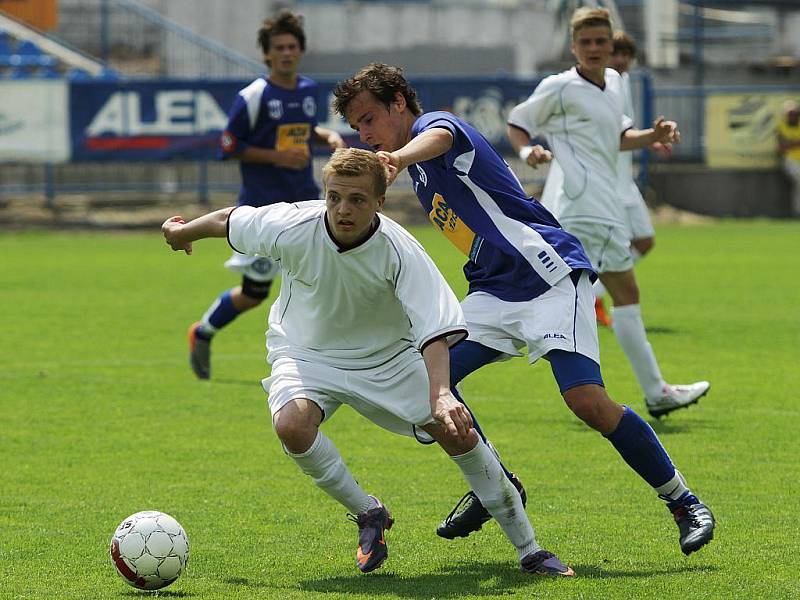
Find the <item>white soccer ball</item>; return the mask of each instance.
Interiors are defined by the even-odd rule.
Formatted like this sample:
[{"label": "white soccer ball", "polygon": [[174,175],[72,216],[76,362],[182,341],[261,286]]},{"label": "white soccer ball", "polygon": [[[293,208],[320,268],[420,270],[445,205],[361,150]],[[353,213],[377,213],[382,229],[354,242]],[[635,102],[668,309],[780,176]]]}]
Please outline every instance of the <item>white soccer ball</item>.
[{"label": "white soccer ball", "polygon": [[183,528],[173,517],[158,511],[142,511],[129,516],[118,526],[111,540],[110,547],[111,561],[119,575],[130,585],[139,589],[152,590],[163,588],[174,582],[186,567],[189,555],[189,545],[187,536]]}]

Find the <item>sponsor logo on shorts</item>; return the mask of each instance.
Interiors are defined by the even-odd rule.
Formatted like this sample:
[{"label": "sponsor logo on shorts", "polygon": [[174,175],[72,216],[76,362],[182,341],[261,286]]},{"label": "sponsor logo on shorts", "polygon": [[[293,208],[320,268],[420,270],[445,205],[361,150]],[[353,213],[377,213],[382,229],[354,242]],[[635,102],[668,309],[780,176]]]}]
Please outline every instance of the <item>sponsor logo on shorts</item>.
[{"label": "sponsor logo on shorts", "polygon": [[543,336],[543,339],[557,339],[568,340],[568,339],[565,335],[558,333],[548,333]]}]

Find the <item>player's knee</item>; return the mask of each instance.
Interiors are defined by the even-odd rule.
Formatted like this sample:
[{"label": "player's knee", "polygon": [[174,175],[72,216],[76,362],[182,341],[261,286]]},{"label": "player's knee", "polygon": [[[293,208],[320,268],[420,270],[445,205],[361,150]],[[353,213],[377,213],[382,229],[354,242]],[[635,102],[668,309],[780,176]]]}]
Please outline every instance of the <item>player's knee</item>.
[{"label": "player's knee", "polygon": [[612,432],[622,415],[623,408],[611,400],[601,386],[595,385],[583,385],[565,391],[563,395],[565,402],[575,415],[592,428],[605,434]]},{"label": "player's knee", "polygon": [[268,297],[271,289],[272,281],[257,281],[245,276],[242,280],[241,289],[241,293],[245,302],[251,305],[250,308],[256,306]]},{"label": "player's knee", "polygon": [[318,423],[311,416],[287,406],[276,414],[273,420],[273,426],[276,434],[288,451],[295,454],[299,454],[308,450],[313,443],[318,431]]}]

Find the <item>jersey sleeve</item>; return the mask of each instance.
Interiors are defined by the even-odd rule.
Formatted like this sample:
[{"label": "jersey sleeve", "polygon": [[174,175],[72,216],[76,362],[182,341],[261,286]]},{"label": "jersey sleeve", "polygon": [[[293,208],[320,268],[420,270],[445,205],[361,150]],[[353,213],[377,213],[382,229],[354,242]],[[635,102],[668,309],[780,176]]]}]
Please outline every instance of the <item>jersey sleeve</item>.
[{"label": "jersey sleeve", "polygon": [[421,351],[427,344],[445,336],[450,346],[466,338],[467,330],[464,316],[457,298],[431,259],[418,242],[407,235],[393,238],[392,242],[397,252],[397,260],[395,282],[395,293],[409,319],[415,346]]},{"label": "jersey sleeve", "polygon": [[220,142],[217,155],[219,159],[225,160],[241,152],[250,145],[245,141],[250,137],[251,133],[250,120],[247,104],[241,94],[237,94],[228,114],[228,121],[224,130],[220,137]]},{"label": "jersey sleeve", "polygon": [[559,97],[562,84],[551,76],[542,80],[528,99],[513,108],[508,117],[508,124],[519,128],[527,132],[530,137],[534,137],[536,133],[547,132],[550,119],[560,113]]},{"label": "jersey sleeve", "polygon": [[280,258],[276,242],[279,236],[299,215],[299,210],[296,205],[285,203],[277,203],[259,207],[255,207],[243,205],[235,208],[229,215],[227,229],[227,236],[228,242],[232,249],[242,254],[264,256],[275,258]]}]

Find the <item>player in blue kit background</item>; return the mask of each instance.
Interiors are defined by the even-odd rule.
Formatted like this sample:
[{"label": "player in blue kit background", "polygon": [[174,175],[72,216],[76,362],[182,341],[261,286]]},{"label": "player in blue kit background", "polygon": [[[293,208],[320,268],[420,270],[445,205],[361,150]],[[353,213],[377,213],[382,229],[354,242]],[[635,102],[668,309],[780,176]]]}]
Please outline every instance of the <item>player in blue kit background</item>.
[{"label": "player in blue kit background", "polygon": [[[565,231],[545,208],[527,196],[509,166],[478,131],[452,114],[442,111],[423,114],[415,93],[398,68],[373,63],[336,86],[334,107],[395,172],[407,167],[417,196],[432,221],[469,259],[463,270],[469,282],[469,293],[462,303],[470,338],[451,349],[451,385],[488,363],[523,354],[519,351],[526,346],[531,364],[543,356],[548,360],[567,406],[583,421],[606,437],[626,462],[666,501],[678,526],[681,551],[688,555],[712,540],[715,523],[712,513],[688,488],[652,428],[629,407],[613,402],[606,392],[601,374],[591,279],[596,275],[578,239]],[[463,509],[453,513],[438,527],[437,534],[449,538],[468,535],[491,518],[471,491],[462,499]]]},{"label": "player in blue kit background", "polygon": [[[310,143],[313,137],[326,144],[332,149],[344,147],[345,143],[337,132],[317,125],[317,109],[318,87],[314,81],[298,73],[299,62],[305,50],[306,40],[301,19],[288,11],[281,11],[274,20],[266,20],[258,33],[258,40],[270,75],[257,79],[239,92],[229,112],[229,120],[220,140],[219,158],[239,160],[242,181],[238,205],[260,206],[281,202],[293,202],[318,199],[321,191],[313,177]],[[190,363],[196,376],[207,380],[211,375],[210,344],[214,335],[240,314],[257,306],[269,295],[272,281],[278,273],[278,267],[268,258],[247,256],[235,252],[224,266],[242,275],[241,284],[223,292],[210,306],[199,322],[189,328]]]}]

